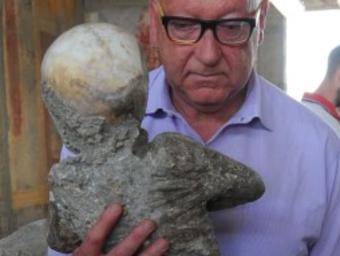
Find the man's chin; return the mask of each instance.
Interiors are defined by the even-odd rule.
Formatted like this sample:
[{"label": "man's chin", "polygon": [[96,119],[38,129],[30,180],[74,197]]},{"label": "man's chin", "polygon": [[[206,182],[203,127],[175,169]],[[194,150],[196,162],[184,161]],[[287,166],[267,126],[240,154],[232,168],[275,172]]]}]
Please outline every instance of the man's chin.
[{"label": "man's chin", "polygon": [[204,100],[206,101],[196,101],[195,104],[194,103],[196,109],[202,112],[208,113],[212,113],[217,112],[227,103],[220,101],[210,101]]}]

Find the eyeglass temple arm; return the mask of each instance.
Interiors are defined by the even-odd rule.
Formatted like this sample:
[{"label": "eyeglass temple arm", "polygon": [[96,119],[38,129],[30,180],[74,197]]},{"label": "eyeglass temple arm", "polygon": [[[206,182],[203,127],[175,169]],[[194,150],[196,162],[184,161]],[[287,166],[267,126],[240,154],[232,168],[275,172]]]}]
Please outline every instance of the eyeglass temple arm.
[{"label": "eyeglass temple arm", "polygon": [[159,1],[161,0],[153,0],[153,4],[156,10],[156,12],[161,16],[159,17],[163,17],[164,15],[164,13],[161,5]]},{"label": "eyeglass temple arm", "polygon": [[259,13],[258,12],[262,7],[264,1],[262,0],[261,0],[259,4],[256,8],[256,9],[251,12],[252,15]]}]

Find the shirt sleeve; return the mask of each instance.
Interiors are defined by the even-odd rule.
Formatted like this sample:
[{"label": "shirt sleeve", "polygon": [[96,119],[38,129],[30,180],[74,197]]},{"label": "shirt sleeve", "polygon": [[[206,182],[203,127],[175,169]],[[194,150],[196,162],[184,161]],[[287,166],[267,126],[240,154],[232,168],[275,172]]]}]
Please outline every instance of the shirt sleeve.
[{"label": "shirt sleeve", "polygon": [[332,256],[336,256],[340,255],[340,149],[340,145],[339,141],[335,141],[335,143],[330,143],[337,146],[325,152],[327,160],[326,170],[327,190],[327,202],[328,200],[327,210],[325,214],[321,232],[318,240],[311,251],[310,256],[318,256],[323,255]]},{"label": "shirt sleeve", "polygon": [[62,160],[66,158],[71,156],[75,156],[76,154],[71,151],[63,145],[61,151],[60,156],[60,160]]},{"label": "shirt sleeve", "polygon": [[47,255],[45,256],[70,256],[73,254],[66,254],[55,251],[50,248],[48,248]]}]

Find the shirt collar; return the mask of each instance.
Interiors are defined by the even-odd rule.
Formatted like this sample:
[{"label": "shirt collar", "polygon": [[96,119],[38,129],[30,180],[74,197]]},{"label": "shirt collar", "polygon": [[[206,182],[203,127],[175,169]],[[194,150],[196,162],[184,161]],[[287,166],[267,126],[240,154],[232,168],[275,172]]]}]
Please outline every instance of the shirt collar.
[{"label": "shirt collar", "polygon": [[154,70],[149,73],[149,89],[148,98],[146,110],[146,114],[154,114],[159,111],[163,111],[167,113],[172,113],[176,112],[176,111],[171,101],[169,90],[165,77],[164,68],[163,70],[162,66]]},{"label": "shirt collar", "polygon": [[340,121],[340,116],[337,111],[335,106],[334,106],[332,102],[331,102],[323,96],[316,93],[304,93],[303,98],[304,101],[307,101],[312,102],[318,104],[322,107],[331,115],[336,119],[339,121]]},{"label": "shirt collar", "polygon": [[238,112],[230,119],[228,123],[241,124],[251,123],[257,120],[262,127],[266,129],[271,130],[271,123],[269,110],[271,108],[267,106],[267,102],[265,99],[266,95],[264,89],[264,82],[257,73],[253,71],[248,82],[247,87],[247,92],[245,101]]},{"label": "shirt collar", "polygon": [[[257,120],[260,122],[263,127],[270,130],[269,109],[268,107],[262,99],[263,89],[262,83],[263,83],[258,75],[253,71],[248,82],[246,99],[240,110],[224,125],[226,126],[236,124],[247,124]],[[148,98],[146,113],[147,115],[151,115],[161,111],[169,115],[178,114],[171,100],[167,83],[165,77],[165,73],[162,66],[149,73],[149,88],[150,92]]]}]

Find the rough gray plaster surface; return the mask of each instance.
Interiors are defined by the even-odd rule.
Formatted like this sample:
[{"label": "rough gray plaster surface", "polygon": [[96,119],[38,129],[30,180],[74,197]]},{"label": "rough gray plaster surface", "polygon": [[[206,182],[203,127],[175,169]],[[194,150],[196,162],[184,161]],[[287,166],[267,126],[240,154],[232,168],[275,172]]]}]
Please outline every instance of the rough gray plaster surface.
[{"label": "rough gray plaster surface", "polygon": [[59,251],[70,252],[77,247],[90,227],[109,203],[116,200],[124,204],[125,214],[109,237],[104,250],[108,250],[122,239],[134,225],[144,218],[150,218],[158,222],[158,228],[145,244],[158,237],[164,237],[171,242],[170,256],[210,256],[219,255],[214,233],[208,215],[208,210],[215,210],[230,207],[257,199],[264,191],[264,186],[259,176],[246,166],[216,152],[209,150],[181,135],[170,133],[160,134],[150,143],[145,131],[139,127],[144,110],[146,94],[146,76],[136,42],[132,37],[126,35],[118,28],[105,24],[88,24],[77,27],[58,38],[45,55],[42,68],[43,96],[50,113],[65,144],[79,154],[54,165],[49,175],[50,195],[50,208],[48,244]]},{"label": "rough gray plaster surface", "polygon": [[47,230],[47,225],[46,220],[39,220],[26,225],[22,227],[12,234],[4,239],[0,240],[0,256],[45,256],[47,251],[47,244],[46,240]]},{"label": "rough gray plaster surface", "polygon": [[111,138],[94,148],[68,159],[53,167],[49,178],[51,190],[50,204],[51,226],[48,242],[51,246],[59,250],[70,252],[76,247],[85,235],[87,231],[107,205],[113,200],[123,202],[126,210],[125,215],[110,236],[106,248],[110,248],[125,236],[130,229],[142,219],[147,217],[156,221],[159,227],[151,239],[155,237],[163,237],[170,240],[172,245],[169,255],[190,255],[194,256],[207,255],[219,255],[214,235],[207,211],[207,205],[216,209],[229,207],[257,199],[263,193],[263,186],[258,176],[245,166],[215,152],[208,150],[201,146],[182,136],[168,133],[157,136],[151,143],[147,143],[146,133],[138,127],[138,123],[131,120],[126,120],[111,131]]}]

